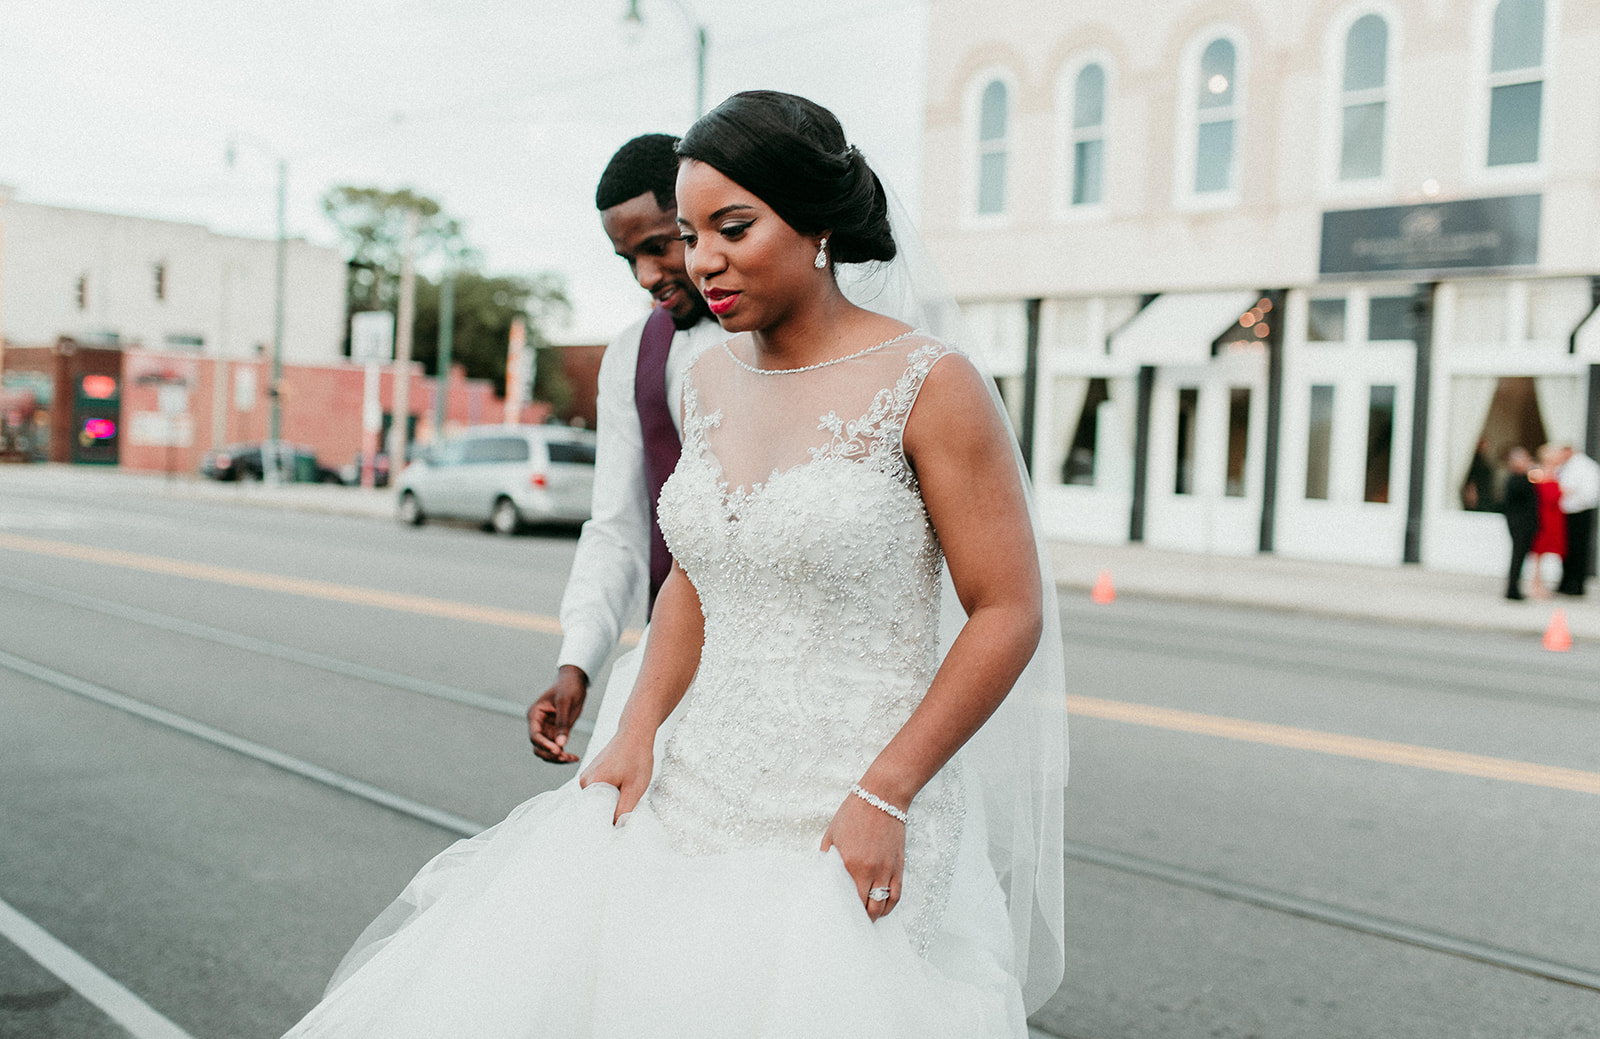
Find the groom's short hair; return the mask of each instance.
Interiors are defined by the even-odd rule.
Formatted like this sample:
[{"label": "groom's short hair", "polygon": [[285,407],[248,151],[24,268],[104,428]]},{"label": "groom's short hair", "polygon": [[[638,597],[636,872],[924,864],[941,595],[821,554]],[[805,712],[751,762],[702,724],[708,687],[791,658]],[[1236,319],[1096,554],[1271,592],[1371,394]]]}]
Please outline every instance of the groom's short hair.
[{"label": "groom's short hair", "polygon": [[647,192],[653,193],[659,207],[664,210],[675,208],[675,184],[679,161],[676,149],[678,138],[667,134],[645,134],[629,140],[612,157],[601,176],[596,193],[596,208],[604,211]]}]

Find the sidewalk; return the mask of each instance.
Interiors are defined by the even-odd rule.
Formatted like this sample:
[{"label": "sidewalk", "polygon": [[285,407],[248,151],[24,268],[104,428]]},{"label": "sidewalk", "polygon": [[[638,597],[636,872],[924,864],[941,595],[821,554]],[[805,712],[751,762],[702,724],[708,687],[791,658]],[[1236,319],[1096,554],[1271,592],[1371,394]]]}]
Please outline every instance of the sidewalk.
[{"label": "sidewalk", "polygon": [[1137,545],[1100,546],[1053,541],[1050,547],[1055,577],[1064,597],[1088,594],[1102,571],[1109,571],[1117,593],[1372,620],[1543,635],[1557,607],[1564,611],[1573,639],[1600,639],[1600,580],[1591,580],[1589,594],[1582,598],[1510,601],[1503,598],[1504,578],[1429,571],[1416,566],[1379,567],[1287,559],[1269,555],[1242,557],[1211,556],[1156,550]]},{"label": "sidewalk", "polygon": [[[1563,609],[1574,640],[1600,640],[1600,580],[1592,581],[1589,597],[1507,602],[1500,578],[1428,571],[1416,566],[1377,567],[1287,559],[1274,556],[1224,557],[1157,550],[1138,545],[1091,545],[1054,541],[1050,546],[1055,577],[1064,597],[1086,596],[1102,571],[1109,571],[1118,594],[1293,611],[1342,617],[1540,635],[1547,629],[1555,608]],[[53,492],[102,494],[115,489],[160,498],[284,509],[385,520],[394,517],[394,496],[390,490],[307,484],[220,483],[185,475],[171,476],[64,465],[0,466],[0,512],[5,508],[4,490],[7,485]]]}]

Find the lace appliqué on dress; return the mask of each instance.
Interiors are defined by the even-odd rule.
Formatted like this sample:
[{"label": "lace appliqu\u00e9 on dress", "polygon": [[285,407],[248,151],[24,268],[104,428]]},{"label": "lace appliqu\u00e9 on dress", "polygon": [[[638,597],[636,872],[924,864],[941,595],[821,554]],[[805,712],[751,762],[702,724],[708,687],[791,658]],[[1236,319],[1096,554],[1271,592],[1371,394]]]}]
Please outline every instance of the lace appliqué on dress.
[{"label": "lace appliqu\u00e9 on dress", "polygon": [[[942,556],[902,447],[902,430],[924,378],[948,347],[929,343],[912,349],[897,380],[873,393],[868,411],[848,423],[830,412],[814,428],[831,438],[803,461],[745,489],[730,490],[708,435],[762,437],[766,429],[725,427],[724,408],[705,409],[692,368],[683,381],[684,451],[661,495],[658,514],[667,543],[698,591],[706,618],[701,663],[647,797],[677,848],[702,855],[755,847],[817,852],[825,828],[864,771],[920,703],[936,670]],[[953,873],[965,808],[959,757],[931,781],[910,806],[902,899],[896,911],[917,949],[926,953],[938,930]]]}]

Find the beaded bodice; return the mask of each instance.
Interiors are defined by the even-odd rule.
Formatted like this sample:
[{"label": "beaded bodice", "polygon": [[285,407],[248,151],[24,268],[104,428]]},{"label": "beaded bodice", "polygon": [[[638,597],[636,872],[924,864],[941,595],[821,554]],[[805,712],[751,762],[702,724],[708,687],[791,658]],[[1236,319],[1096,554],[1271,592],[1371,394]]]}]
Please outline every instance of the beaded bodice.
[{"label": "beaded bodice", "polygon": [[[674,556],[695,585],[705,614],[705,640],[699,669],[649,792],[651,806],[682,850],[707,853],[754,846],[813,850],[852,785],[919,704],[936,669],[942,555],[901,444],[903,429],[925,377],[949,348],[922,335],[902,337],[833,365],[770,377],[732,354],[748,341],[702,354],[684,382],[684,452],[659,501],[660,524]],[[938,924],[964,810],[954,762],[919,794],[909,811],[906,876],[899,911],[914,939],[925,948]]]}]

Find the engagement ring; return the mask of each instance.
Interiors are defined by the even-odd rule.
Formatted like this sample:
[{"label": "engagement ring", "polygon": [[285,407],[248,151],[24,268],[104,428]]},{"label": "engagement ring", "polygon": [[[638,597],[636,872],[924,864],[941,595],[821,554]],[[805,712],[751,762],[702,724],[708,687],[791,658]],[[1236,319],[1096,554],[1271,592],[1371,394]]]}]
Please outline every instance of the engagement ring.
[{"label": "engagement ring", "polygon": [[890,896],[890,888],[886,887],[877,887],[869,890],[868,895],[869,900],[874,901],[886,901]]}]

